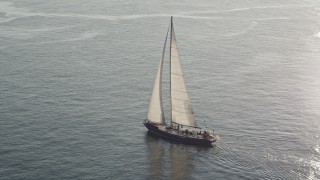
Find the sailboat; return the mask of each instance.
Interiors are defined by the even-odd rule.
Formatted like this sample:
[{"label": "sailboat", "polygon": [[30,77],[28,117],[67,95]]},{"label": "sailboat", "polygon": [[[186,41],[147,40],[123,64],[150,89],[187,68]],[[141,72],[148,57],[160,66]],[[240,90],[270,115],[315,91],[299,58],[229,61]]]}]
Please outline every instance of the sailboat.
[{"label": "sailboat", "polygon": [[163,107],[162,98],[162,75],[165,52],[168,36],[169,28],[166,36],[161,59],[154,84],[147,117],[143,123],[150,132],[160,137],[182,143],[201,145],[211,145],[218,140],[218,137],[213,135],[209,130],[206,130],[196,126],[196,122],[187,90],[183,73],[179,58],[176,40],[176,37],[173,25],[173,17],[171,17],[170,26],[170,47],[169,78],[170,82],[169,87],[170,91],[169,95],[170,103],[170,124],[166,124]]}]

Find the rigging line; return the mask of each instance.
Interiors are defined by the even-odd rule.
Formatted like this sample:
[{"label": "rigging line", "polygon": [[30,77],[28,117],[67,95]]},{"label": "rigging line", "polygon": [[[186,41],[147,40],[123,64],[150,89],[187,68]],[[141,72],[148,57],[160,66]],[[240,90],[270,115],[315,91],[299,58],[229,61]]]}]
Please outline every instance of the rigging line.
[{"label": "rigging line", "polygon": [[189,100],[185,100],[176,98],[171,98],[179,101],[185,101],[190,103],[190,101]]},{"label": "rigging line", "polygon": [[192,113],[185,112],[173,110],[172,112],[181,113],[189,115],[192,115]]},{"label": "rigging line", "polygon": [[170,25],[167,30],[167,31],[164,44],[163,50],[161,58],[161,68],[160,72],[159,87],[159,100],[161,108],[161,115],[162,123],[165,124],[165,116],[163,107],[162,96],[162,72],[164,59],[166,47],[168,37],[169,29]]},{"label": "rigging line", "polygon": [[172,90],[183,93],[188,93],[185,91],[181,91],[176,89],[172,89]]},{"label": "rigging line", "polygon": [[170,74],[181,76],[183,76],[183,74],[173,73]]},{"label": "rigging line", "polygon": [[171,80],[172,76],[171,78],[171,67],[172,59],[171,61],[172,56],[171,58],[172,54],[172,41],[173,25],[173,18],[171,15],[170,28],[171,26],[170,31],[170,56],[169,71],[170,69],[169,76],[169,81],[170,79],[169,87],[170,91],[169,95],[170,99],[170,110],[171,126],[172,128],[172,121],[173,117],[172,112],[172,99],[171,84],[172,83]]},{"label": "rigging line", "polygon": [[172,123],[175,124],[181,125],[185,127],[197,128],[198,129],[203,129],[203,128],[195,126],[185,125],[175,122]]},{"label": "rigging line", "polygon": [[176,106],[172,106],[175,108],[185,109],[192,110],[192,108],[188,108]]}]

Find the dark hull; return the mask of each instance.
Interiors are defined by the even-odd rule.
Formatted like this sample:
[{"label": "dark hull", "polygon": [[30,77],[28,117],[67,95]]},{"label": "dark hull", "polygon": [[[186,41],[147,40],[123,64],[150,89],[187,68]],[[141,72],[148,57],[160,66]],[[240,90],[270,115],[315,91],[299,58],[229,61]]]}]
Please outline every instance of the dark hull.
[{"label": "dark hull", "polygon": [[181,143],[188,144],[198,145],[203,146],[212,146],[213,144],[216,140],[214,138],[214,140],[195,138],[184,136],[182,135],[172,134],[168,132],[161,130],[156,126],[152,124],[147,122],[143,122],[143,123],[149,131],[150,132],[162,138],[167,139]]}]

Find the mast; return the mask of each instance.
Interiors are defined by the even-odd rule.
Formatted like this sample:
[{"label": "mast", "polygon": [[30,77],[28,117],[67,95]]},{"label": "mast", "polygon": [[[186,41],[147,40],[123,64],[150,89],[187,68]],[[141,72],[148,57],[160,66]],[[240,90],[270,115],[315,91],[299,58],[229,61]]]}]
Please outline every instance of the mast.
[{"label": "mast", "polygon": [[170,81],[169,85],[170,93],[169,92],[170,96],[169,98],[170,100],[170,112],[171,128],[172,126],[173,119],[172,106],[172,96],[171,92],[172,94],[171,89],[171,56],[172,40],[173,24],[173,18],[171,15],[171,19],[170,34],[170,55],[169,70],[169,81]]}]

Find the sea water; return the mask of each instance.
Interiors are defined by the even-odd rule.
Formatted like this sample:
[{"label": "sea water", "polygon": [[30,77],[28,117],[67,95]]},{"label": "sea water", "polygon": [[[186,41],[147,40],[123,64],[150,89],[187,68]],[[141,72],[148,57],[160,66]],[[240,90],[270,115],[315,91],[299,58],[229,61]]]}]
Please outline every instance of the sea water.
[{"label": "sea water", "polygon": [[[207,0],[201,1],[145,1],[139,0],[125,1],[71,0],[67,1],[15,0],[1,0],[0,5],[0,179],[237,179],[320,179],[320,2],[316,0],[268,1]],[[174,16],[174,22],[180,56],[189,93],[198,125],[215,129],[222,139],[212,148],[207,148],[178,144],[149,135],[142,123],[147,114],[148,106],[170,16]],[[167,117],[168,113],[167,86],[164,85],[164,102]]]}]

